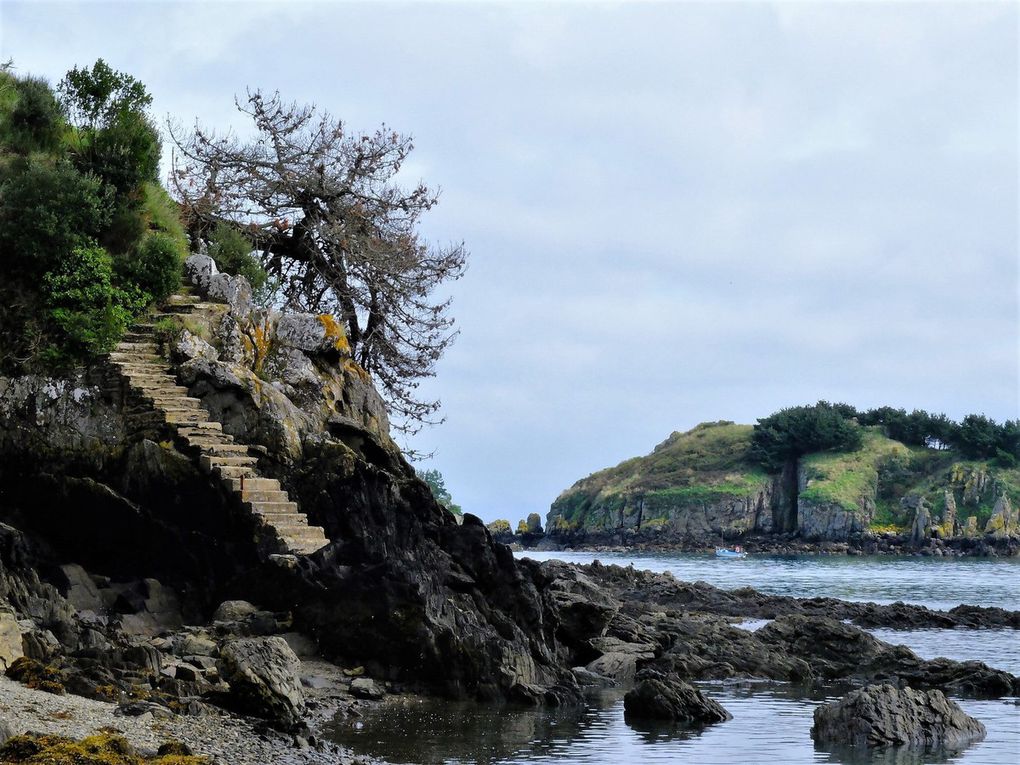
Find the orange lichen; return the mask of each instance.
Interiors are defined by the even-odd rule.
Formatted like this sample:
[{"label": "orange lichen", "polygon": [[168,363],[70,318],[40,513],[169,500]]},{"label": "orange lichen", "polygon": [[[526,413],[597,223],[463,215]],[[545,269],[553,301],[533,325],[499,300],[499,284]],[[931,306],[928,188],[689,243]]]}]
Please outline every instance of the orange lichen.
[{"label": "orange lichen", "polygon": [[329,314],[322,314],[317,317],[324,327],[326,333],[326,337],[332,339],[334,347],[338,352],[345,354],[349,354],[351,349],[349,343],[345,330],[335,317]]}]

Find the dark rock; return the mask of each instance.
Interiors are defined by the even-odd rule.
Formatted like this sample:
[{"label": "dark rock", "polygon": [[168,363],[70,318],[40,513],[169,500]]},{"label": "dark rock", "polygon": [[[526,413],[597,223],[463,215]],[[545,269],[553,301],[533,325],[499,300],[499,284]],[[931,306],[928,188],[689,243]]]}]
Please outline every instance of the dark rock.
[{"label": "dark rock", "polygon": [[170,756],[172,755],[190,757],[194,754],[188,745],[179,741],[172,741],[160,745],[157,751],[157,756]]},{"label": "dark rock", "polygon": [[356,698],[374,700],[378,700],[383,698],[384,692],[372,679],[361,677],[352,681],[350,688],[350,694]]},{"label": "dark rock", "polygon": [[956,703],[947,699],[939,690],[919,691],[909,688],[898,689],[890,685],[873,685],[852,692],[836,702],[815,708],[811,735],[817,742],[861,748],[900,746],[917,749],[943,749],[958,750],[985,736],[986,730],[982,723],[966,714]]},{"label": "dark rock", "polygon": [[729,720],[733,717],[720,705],[697,689],[680,680],[676,675],[659,673],[653,670],[643,670],[638,674],[636,686],[626,694],[624,701],[626,718],[637,720],[663,720],[705,725]]},{"label": "dark rock", "polygon": [[221,651],[221,674],[230,685],[230,694],[234,703],[245,712],[265,719],[288,730],[298,725],[305,710],[305,702],[299,675],[300,661],[282,638],[276,637],[239,638],[225,645]]},{"label": "dark rock", "polygon": [[212,621],[221,621],[232,622],[241,621],[258,611],[258,608],[249,602],[241,600],[232,600],[221,603],[213,614]]},{"label": "dark rock", "polygon": [[156,719],[172,719],[175,715],[171,710],[164,706],[153,702],[138,700],[121,702],[114,710],[114,715],[119,716],[136,717],[149,714]]}]

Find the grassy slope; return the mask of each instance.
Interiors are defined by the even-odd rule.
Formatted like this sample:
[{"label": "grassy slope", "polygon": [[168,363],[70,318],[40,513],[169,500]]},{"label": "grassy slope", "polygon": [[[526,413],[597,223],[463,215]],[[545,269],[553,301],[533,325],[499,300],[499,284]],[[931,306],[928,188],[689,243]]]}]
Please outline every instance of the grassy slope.
[{"label": "grassy slope", "polygon": [[630,459],[612,468],[600,471],[576,483],[553,503],[549,521],[556,527],[556,517],[562,518],[561,526],[600,525],[634,497],[643,497],[648,522],[671,507],[756,493],[769,479],[764,470],[748,461],[746,454],[750,442],[751,426],[720,422],[702,424],[685,433],[675,432],[649,455]]},{"label": "grassy slope", "polygon": [[[723,422],[702,424],[685,433],[674,433],[647,456],[633,458],[580,480],[554,501],[549,517],[551,528],[566,528],[612,526],[620,509],[642,496],[646,523],[681,506],[752,494],[769,481],[769,476],[746,457],[753,427]],[[900,499],[909,493],[924,497],[936,518],[942,517],[947,489],[953,492],[961,521],[974,514],[982,530],[999,495],[1006,492],[1015,506],[1020,505],[1020,468],[1004,469],[983,461],[963,461],[951,452],[906,446],[883,435],[879,428],[866,428],[861,448],[853,452],[824,452],[807,455],[802,462],[808,484],[800,496],[804,501],[839,504],[851,510],[859,509],[863,497],[874,501],[877,509],[873,527],[904,529],[910,527],[912,511],[901,508]],[[985,491],[973,492],[972,487],[985,474]]]}]

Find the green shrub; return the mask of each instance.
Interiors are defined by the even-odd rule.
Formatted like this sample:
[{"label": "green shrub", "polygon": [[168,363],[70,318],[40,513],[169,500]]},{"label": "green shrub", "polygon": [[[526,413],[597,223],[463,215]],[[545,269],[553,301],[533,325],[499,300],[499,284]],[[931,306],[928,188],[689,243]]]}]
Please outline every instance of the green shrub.
[{"label": "green shrub", "polygon": [[132,313],[124,294],[114,288],[112,281],[112,262],[107,252],[97,245],[76,247],[56,270],[44,275],[43,284],[48,303],[49,315],[59,341],[44,352],[44,361],[52,366],[61,367],[79,359],[111,350],[130,322]]},{"label": "green shrub", "polygon": [[209,254],[222,272],[243,276],[250,284],[254,292],[258,292],[266,284],[267,274],[257,259],[252,255],[253,247],[252,243],[234,227],[219,222],[209,236]]},{"label": "green shrub", "polygon": [[61,108],[47,82],[39,78],[27,77],[14,82],[16,100],[9,114],[5,128],[5,141],[15,151],[26,153],[33,151],[52,152],[58,148],[65,122]]},{"label": "green shrub", "polygon": [[52,269],[76,247],[95,239],[109,222],[111,213],[110,199],[98,178],[83,175],[66,163],[32,158],[20,162],[0,185],[0,265],[6,275],[39,275]]},{"label": "green shrub", "polygon": [[161,143],[158,133],[146,115],[133,112],[124,112],[108,126],[91,134],[86,134],[73,152],[74,161],[80,171],[92,173],[114,188],[118,199],[124,199],[137,192],[143,183],[156,181],[161,153]]},{"label": "green shrub", "polygon": [[171,235],[156,231],[150,231],[145,235],[137,249],[128,256],[118,259],[117,264],[118,275],[124,280],[132,283],[158,301],[164,300],[180,286],[182,255],[179,244]]},{"label": "green shrub", "polygon": [[844,417],[845,405],[834,405],[822,400],[813,406],[803,406],[784,409],[758,421],[753,430],[750,451],[751,457],[769,470],[779,470],[788,459],[802,456],[809,453],[828,450],[853,451],[861,446],[862,436],[860,426]]}]

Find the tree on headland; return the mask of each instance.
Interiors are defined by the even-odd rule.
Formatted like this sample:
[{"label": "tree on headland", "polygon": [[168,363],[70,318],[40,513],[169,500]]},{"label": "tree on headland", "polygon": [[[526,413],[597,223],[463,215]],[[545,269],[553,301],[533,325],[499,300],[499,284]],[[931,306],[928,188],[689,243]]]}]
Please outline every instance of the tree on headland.
[{"label": "tree on headland", "polygon": [[428,485],[434,497],[438,503],[455,515],[463,515],[462,508],[454,502],[451,494],[445,485],[445,480],[440,471],[435,469],[420,471],[416,471],[418,477]]},{"label": "tree on headland", "polygon": [[467,261],[463,244],[435,248],[422,240],[417,229],[421,216],[438,202],[437,193],[420,182],[407,190],[396,179],[413,146],[410,138],[383,127],[371,134],[349,132],[341,121],[311,106],[298,106],[254,90],[236,107],[252,121],[256,133],[248,141],[231,134],[219,135],[198,125],[189,135],[170,127],[176,147],[172,184],[187,213],[192,237],[205,237],[217,224],[228,223],[244,231],[261,253],[262,264],[288,306],[299,310],[335,313],[345,326],[354,359],[375,378],[400,430],[411,434],[436,418],[440,402],[419,398],[416,392],[421,380],[434,374],[434,365],[455,337],[449,299],[433,297],[438,287],[461,276]]},{"label": "tree on headland", "polygon": [[851,451],[861,446],[862,438],[859,425],[847,416],[852,409],[847,405],[821,401],[812,406],[801,406],[787,408],[759,420],[754,427],[751,444],[751,454],[754,459],[770,470],[779,470],[786,461],[815,451],[834,450]]}]

